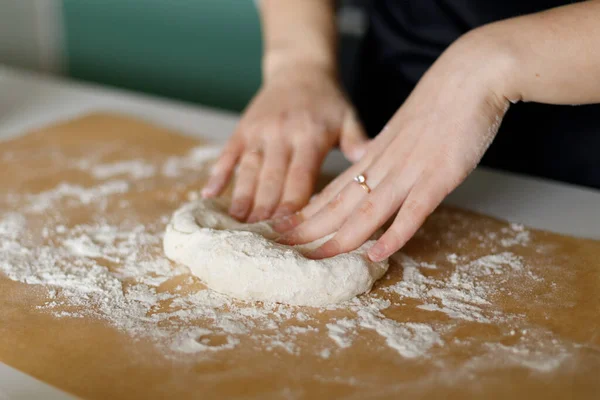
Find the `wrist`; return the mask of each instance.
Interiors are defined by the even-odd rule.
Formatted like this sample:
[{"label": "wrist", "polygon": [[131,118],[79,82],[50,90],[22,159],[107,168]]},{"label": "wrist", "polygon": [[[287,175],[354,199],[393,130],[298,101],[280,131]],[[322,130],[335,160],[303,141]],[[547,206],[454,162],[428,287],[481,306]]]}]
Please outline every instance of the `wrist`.
[{"label": "wrist", "polygon": [[466,65],[470,65],[470,73],[472,77],[482,83],[482,87],[492,92],[497,97],[515,103],[521,100],[522,96],[519,87],[520,68],[517,47],[513,40],[513,35],[507,31],[502,21],[478,28],[467,33],[454,43],[449,50]]},{"label": "wrist", "polygon": [[316,52],[303,51],[287,49],[281,49],[276,51],[274,50],[269,52],[263,57],[262,68],[263,82],[267,82],[276,78],[282,75],[292,74],[296,76],[315,73],[335,80],[338,74],[337,60],[333,57],[327,54],[319,54]]}]

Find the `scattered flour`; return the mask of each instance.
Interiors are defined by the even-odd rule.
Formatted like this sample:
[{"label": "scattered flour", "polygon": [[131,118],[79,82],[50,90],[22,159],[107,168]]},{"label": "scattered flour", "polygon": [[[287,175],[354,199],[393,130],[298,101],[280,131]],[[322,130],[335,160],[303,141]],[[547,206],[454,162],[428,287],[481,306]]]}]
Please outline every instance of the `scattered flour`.
[{"label": "scattered flour", "polygon": [[[112,195],[126,193],[129,189],[129,185],[126,181],[120,180],[114,180],[103,183],[97,186],[88,188],[77,185],[62,183],[53,189],[36,194],[27,195],[25,201],[29,204],[24,210],[30,212],[41,213],[55,206],[57,201],[70,201],[71,205],[81,204],[87,205],[95,201],[106,201],[106,197]],[[12,195],[13,203],[16,199]],[[17,200],[22,202],[22,199]]]},{"label": "scattered flour", "polygon": [[447,260],[453,264],[456,264],[458,261],[458,255],[453,253],[448,255],[447,256]]},{"label": "scattered flour", "polygon": [[331,350],[329,349],[323,349],[319,354],[321,358],[326,359],[330,358],[331,354]]},{"label": "scattered flour", "polygon": [[367,309],[359,309],[357,313],[360,323],[360,327],[372,329],[385,338],[386,343],[390,348],[395,350],[402,356],[406,358],[412,358],[425,356],[432,347],[436,345],[442,346],[444,344],[439,335],[431,326],[421,323],[400,323],[393,320],[384,318],[380,313],[371,312]]},{"label": "scattered flour", "polygon": [[222,148],[214,146],[200,146],[192,149],[186,157],[169,157],[163,165],[162,164],[161,171],[162,175],[169,177],[176,177],[182,174],[184,170],[197,169],[199,164],[218,157]]},{"label": "scattered flour", "polygon": [[523,267],[522,260],[512,253],[508,252],[485,256],[463,265],[458,265],[450,275],[439,278],[426,277],[421,271],[420,265],[412,259],[400,253],[394,256],[403,268],[403,279],[395,284],[384,288],[384,291],[423,301],[422,305],[416,306],[423,310],[441,312],[452,318],[483,323],[499,322],[507,317],[499,316],[493,310],[488,312],[485,306],[491,304],[488,298],[493,291],[493,287],[482,278],[505,273],[521,271]]},{"label": "scattered flour", "polygon": [[[201,354],[234,349],[244,340],[251,340],[258,348],[268,351],[280,350],[296,355],[302,352],[298,338],[307,335],[326,335],[331,347],[314,349],[314,355],[326,359],[364,339],[360,333],[366,331],[376,334],[385,345],[404,358],[429,357],[432,352],[450,345],[444,338],[444,334],[463,321],[482,324],[499,323],[515,325],[506,337],[516,336],[516,328],[524,337],[515,316],[503,314],[493,303],[495,277],[509,276],[527,280],[539,279],[525,267],[522,260],[510,251],[502,251],[469,261],[456,254],[448,254],[449,269],[430,263],[418,262],[403,254],[395,256],[403,269],[403,279],[395,283],[384,284],[379,296],[372,294],[359,297],[340,305],[317,309],[308,309],[276,304],[238,302],[213,291],[201,289],[185,268],[175,266],[164,257],[161,250],[162,236],[169,215],[164,215],[152,224],[142,225],[131,219],[112,226],[100,218],[96,222],[68,227],[55,220],[48,220],[40,233],[28,227],[27,213],[39,214],[51,208],[59,210],[84,204],[94,208],[100,216],[103,203],[111,196],[129,191],[132,187],[129,182],[120,179],[103,181],[90,188],[63,183],[46,192],[19,196],[6,194],[5,199],[16,212],[0,214],[0,272],[15,281],[44,286],[48,292],[48,300],[37,308],[58,318],[97,318],[134,337],[150,339],[167,350],[168,354]],[[164,176],[176,177],[188,170],[200,170],[202,163],[218,155],[219,148],[195,148],[187,156],[170,158],[156,167],[139,159],[108,164],[79,166],[100,180],[123,176],[136,180],[148,178],[159,172]],[[551,353],[531,339],[514,346],[490,343],[485,354],[468,362],[469,366],[494,364],[500,355],[504,362],[543,371],[555,369],[569,356],[560,343],[553,345]],[[389,296],[401,304],[408,298],[419,303],[415,307],[425,312],[442,313],[448,318],[437,325],[418,322],[399,322],[384,315],[383,311],[395,306]],[[521,226],[513,224],[505,233],[501,246],[527,245],[530,234]],[[189,291],[193,283],[197,289]]]},{"label": "scattered flour", "polygon": [[101,248],[93,242],[89,237],[85,236],[78,236],[80,237],[66,239],[64,242],[64,246],[73,254],[78,256],[94,258],[103,257],[104,255]]},{"label": "scattered flour", "polygon": [[526,230],[524,226],[520,224],[512,223],[509,228],[502,228],[501,233],[506,234],[515,233],[514,235],[509,237],[500,239],[500,244],[504,247],[511,247],[516,245],[525,246],[529,244],[531,239],[529,231]]},{"label": "scattered flour", "polygon": [[356,332],[357,325],[356,321],[345,318],[343,319],[339,319],[333,323],[327,324],[328,333],[330,338],[341,348],[346,348],[352,346],[352,340],[348,336],[355,332]]},{"label": "scattered flour", "polygon": [[103,180],[116,177],[126,177],[133,180],[139,180],[149,178],[155,176],[159,170],[161,174],[168,177],[175,177],[179,176],[188,170],[197,170],[205,163],[217,157],[221,151],[221,147],[215,146],[198,146],[190,150],[188,154],[182,157],[174,156],[168,158],[159,166],[142,159],[138,159],[119,161],[108,163],[101,163],[96,160],[91,159],[81,159],[74,162],[70,163],[70,167],[89,173],[95,178],[99,180]]},{"label": "scattered flour", "polygon": [[152,164],[139,159],[134,160],[111,163],[91,165],[90,163],[84,163],[80,164],[81,170],[88,171],[97,179],[105,179],[112,178],[116,176],[126,176],[132,179],[136,180],[148,178],[154,176],[156,172],[156,167]]}]

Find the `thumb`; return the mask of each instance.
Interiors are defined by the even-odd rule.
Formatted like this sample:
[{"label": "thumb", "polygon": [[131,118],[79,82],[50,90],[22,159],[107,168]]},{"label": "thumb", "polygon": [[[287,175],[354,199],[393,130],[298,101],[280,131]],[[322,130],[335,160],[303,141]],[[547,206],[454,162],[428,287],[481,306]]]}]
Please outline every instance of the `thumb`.
[{"label": "thumb", "polygon": [[340,148],[345,157],[352,162],[358,162],[366,152],[366,147],[370,140],[365,133],[361,124],[353,111],[347,113],[343,123],[340,138]]}]

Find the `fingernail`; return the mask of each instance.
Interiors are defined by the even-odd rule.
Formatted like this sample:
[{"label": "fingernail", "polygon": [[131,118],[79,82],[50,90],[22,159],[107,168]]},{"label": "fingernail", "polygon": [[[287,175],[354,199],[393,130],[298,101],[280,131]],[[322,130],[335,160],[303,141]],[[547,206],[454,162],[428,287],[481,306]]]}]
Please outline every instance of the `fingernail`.
[{"label": "fingernail", "polygon": [[201,195],[203,198],[210,197],[216,195],[217,190],[218,191],[219,187],[218,183],[212,182],[209,181],[203,188],[201,191]]},{"label": "fingernail", "polygon": [[321,259],[326,257],[325,251],[324,251],[323,247],[320,247],[307,254],[307,258],[314,259]]},{"label": "fingernail", "polygon": [[268,214],[263,210],[257,210],[250,215],[247,220],[248,223],[253,223],[258,222],[264,220],[268,218]]},{"label": "fingernail", "polygon": [[246,208],[245,204],[233,203],[229,211],[229,213],[233,216],[238,219],[242,219],[246,216],[247,210],[247,206]]},{"label": "fingernail", "polygon": [[278,233],[282,233],[290,229],[289,217],[285,217],[274,220],[272,224],[272,228]]},{"label": "fingernail", "polygon": [[288,215],[274,220],[272,225],[273,229],[277,232],[283,232],[288,231],[300,224],[302,218],[300,214],[296,213],[297,214]]},{"label": "fingernail", "polygon": [[377,243],[368,251],[368,255],[371,260],[371,261],[378,262],[376,261],[380,261],[385,257],[383,257],[386,251],[386,246],[381,243]]},{"label": "fingernail", "polygon": [[213,189],[209,187],[206,187],[202,189],[200,194],[202,198],[206,198],[214,196],[214,189]]},{"label": "fingernail", "polygon": [[352,158],[354,162],[358,161],[363,157],[366,152],[366,149],[363,147],[357,149],[352,152]]},{"label": "fingernail", "polygon": [[288,245],[292,245],[293,243],[293,235],[288,233],[289,234],[284,234],[277,239],[276,242],[281,244]]},{"label": "fingernail", "polygon": [[282,219],[289,215],[289,213],[284,211],[278,210],[272,215],[273,220],[278,221],[276,220]]},{"label": "fingernail", "polygon": [[277,209],[273,215],[273,219],[278,220],[276,219],[282,218],[289,215],[293,213],[293,209],[292,206],[288,205],[282,205]]}]

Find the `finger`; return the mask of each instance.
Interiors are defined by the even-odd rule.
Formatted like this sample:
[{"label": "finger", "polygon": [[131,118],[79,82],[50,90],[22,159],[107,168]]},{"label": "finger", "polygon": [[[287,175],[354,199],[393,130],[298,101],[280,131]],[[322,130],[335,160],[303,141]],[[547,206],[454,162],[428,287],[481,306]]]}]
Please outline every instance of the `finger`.
[{"label": "finger", "polygon": [[410,186],[405,183],[398,182],[398,176],[388,176],[377,188],[362,201],[333,237],[321,246],[309,254],[309,258],[318,259],[332,257],[336,255],[354,250],[366,242],[373,234],[380,227],[396,212],[401,205],[407,193]]},{"label": "finger", "polygon": [[248,222],[257,222],[269,218],[273,213],[282,195],[289,158],[289,150],[285,144],[280,140],[275,139],[269,142],[267,145],[261,170],[259,175],[257,189],[251,214],[248,218]]},{"label": "finger", "polygon": [[353,178],[368,168],[370,161],[365,158],[358,163],[350,167],[327,185],[320,193],[315,196],[301,212],[303,218],[307,219],[311,218],[320,211],[340,193],[348,183],[352,182]]},{"label": "finger", "polygon": [[341,192],[319,212],[310,218],[305,220],[300,224],[280,237],[278,241],[283,244],[294,245],[308,243],[325,236],[335,231],[341,226],[360,198],[366,194],[359,186],[349,185]]},{"label": "finger", "polygon": [[368,256],[373,261],[379,261],[384,260],[403,247],[422,225],[426,219],[442,201],[448,193],[456,187],[444,176],[436,176],[435,178],[425,179],[421,179],[410,191],[393,223],[387,231],[381,236],[373,247],[369,249]]},{"label": "finger", "polygon": [[[318,212],[295,228],[283,235],[280,239],[281,243],[288,244],[299,244],[311,242],[337,231],[345,222],[362,200],[367,197],[367,191],[356,182],[352,181],[324,207]],[[380,171],[382,171],[383,163],[369,170],[366,174],[368,178],[367,184],[373,188],[377,188],[380,182]]]},{"label": "finger", "polygon": [[[387,141],[369,142],[370,149],[368,154],[361,158],[361,160],[350,167],[335,179],[325,188],[303,209],[301,213],[304,219],[310,218],[322,209],[328,203],[350,182],[358,175],[362,173],[375,161],[375,156],[380,161],[384,152],[389,149]],[[393,158],[398,158],[397,154]]]},{"label": "finger", "polygon": [[318,212],[336,194],[339,187],[344,185],[351,181],[354,177],[366,170],[366,168],[374,162],[381,164],[381,160],[386,158],[385,154],[391,155],[396,171],[404,171],[417,142],[418,135],[409,136],[407,140],[403,140],[401,146],[395,146],[391,143],[396,137],[398,130],[396,127],[401,125],[401,121],[397,121],[394,117],[388,124],[385,132],[381,133],[379,137],[375,140],[368,142],[368,152],[360,161],[349,168],[341,175],[333,181],[302,211],[302,216],[307,219]]},{"label": "finger", "polygon": [[235,166],[240,156],[243,149],[243,141],[235,134],[228,142],[222,152],[218,159],[213,166],[211,170],[211,174],[206,184],[201,192],[201,196],[205,198],[214,197],[221,193],[229,181]]},{"label": "finger", "polygon": [[369,143],[369,139],[365,133],[361,124],[358,120],[353,110],[346,114],[343,124],[340,137],[340,149],[347,159],[352,162],[358,162],[363,157],[366,152],[367,144]]},{"label": "finger", "polygon": [[277,208],[274,217],[279,218],[293,213],[299,210],[308,203],[318,176],[323,159],[322,153],[318,148],[307,141],[295,145],[286,179],[284,190],[280,204]]},{"label": "finger", "polygon": [[244,152],[241,160],[236,178],[232,197],[232,201],[229,212],[234,217],[240,220],[244,220],[248,214],[251,208],[256,188],[258,175],[262,164],[262,153],[255,151]]}]

